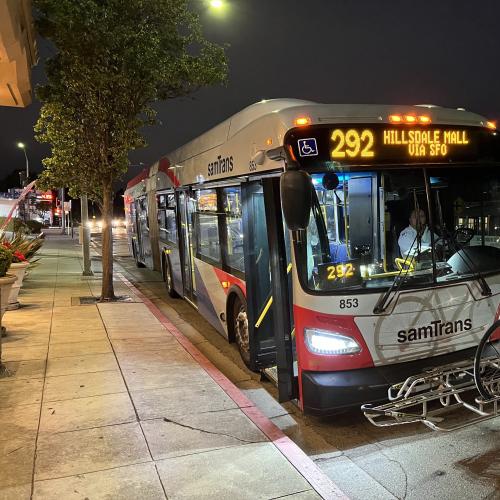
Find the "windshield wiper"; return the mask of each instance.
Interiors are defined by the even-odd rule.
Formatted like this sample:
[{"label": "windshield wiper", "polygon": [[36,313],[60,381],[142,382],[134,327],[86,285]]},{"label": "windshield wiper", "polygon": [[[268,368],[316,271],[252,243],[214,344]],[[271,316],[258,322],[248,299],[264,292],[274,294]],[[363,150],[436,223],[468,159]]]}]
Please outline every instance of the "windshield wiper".
[{"label": "windshield wiper", "polygon": [[[375,314],[380,314],[384,312],[390,304],[397,293],[408,278],[409,270],[401,266],[399,273],[395,277],[393,282],[389,288],[379,299],[374,307],[373,312]],[[413,247],[417,242],[419,235],[417,233],[408,251],[408,255],[412,255],[411,254]],[[390,297],[394,290],[394,296],[389,300]],[[410,257],[410,263],[413,261],[414,257]],[[406,257],[408,260],[408,256]],[[402,275],[404,271],[404,275]]]}]

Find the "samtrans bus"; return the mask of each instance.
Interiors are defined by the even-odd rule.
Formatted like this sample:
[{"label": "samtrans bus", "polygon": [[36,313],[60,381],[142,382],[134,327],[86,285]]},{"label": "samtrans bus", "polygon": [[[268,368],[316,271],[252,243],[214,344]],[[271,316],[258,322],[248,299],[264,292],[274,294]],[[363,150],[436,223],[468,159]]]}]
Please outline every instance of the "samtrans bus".
[{"label": "samtrans bus", "polygon": [[179,296],[190,302],[228,341],[236,343],[247,367],[266,372],[277,381],[281,401],[295,399],[303,410],[312,414],[330,414],[340,409],[386,398],[387,387],[423,370],[472,357],[482,335],[499,314],[500,268],[500,147],[495,124],[474,113],[430,105],[408,106],[384,105],[328,105],[285,98],[256,103],[166,156],[129,183],[125,196],[130,248],[137,263],[162,272],[169,296]]}]

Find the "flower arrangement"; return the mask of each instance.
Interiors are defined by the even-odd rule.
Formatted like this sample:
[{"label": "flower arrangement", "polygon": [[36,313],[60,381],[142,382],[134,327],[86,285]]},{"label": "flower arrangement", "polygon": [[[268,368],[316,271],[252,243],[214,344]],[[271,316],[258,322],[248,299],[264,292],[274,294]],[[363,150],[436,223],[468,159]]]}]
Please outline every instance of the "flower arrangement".
[{"label": "flower arrangement", "polygon": [[2,277],[6,276],[8,268],[10,267],[13,257],[13,252],[8,248],[2,245],[0,245],[0,277]]},{"label": "flower arrangement", "polygon": [[6,249],[11,251],[12,255],[12,263],[17,263],[24,262],[28,261],[24,254],[19,251],[20,250],[15,250],[12,245],[9,241],[4,241],[4,242],[0,244]]},{"label": "flower arrangement", "polygon": [[15,263],[24,262],[33,258],[33,257],[43,244],[44,239],[40,236],[33,238],[21,233],[16,233],[11,239],[7,239],[5,235],[0,240],[0,245],[12,252],[13,258],[12,262]]}]

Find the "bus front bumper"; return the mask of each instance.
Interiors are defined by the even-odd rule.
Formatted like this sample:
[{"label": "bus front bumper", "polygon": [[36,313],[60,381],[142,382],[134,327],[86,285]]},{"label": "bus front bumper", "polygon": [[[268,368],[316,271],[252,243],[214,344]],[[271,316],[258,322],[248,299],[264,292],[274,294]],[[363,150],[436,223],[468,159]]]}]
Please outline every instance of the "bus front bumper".
[{"label": "bus front bumper", "polygon": [[302,371],[302,382],[303,408],[305,414],[324,416],[335,414],[341,410],[360,406],[366,403],[373,403],[386,401],[388,388],[392,385],[404,381],[409,377],[421,373],[425,370],[468,359],[473,359],[476,349],[472,348],[452,353],[414,361],[370,368],[345,371],[327,372]]}]

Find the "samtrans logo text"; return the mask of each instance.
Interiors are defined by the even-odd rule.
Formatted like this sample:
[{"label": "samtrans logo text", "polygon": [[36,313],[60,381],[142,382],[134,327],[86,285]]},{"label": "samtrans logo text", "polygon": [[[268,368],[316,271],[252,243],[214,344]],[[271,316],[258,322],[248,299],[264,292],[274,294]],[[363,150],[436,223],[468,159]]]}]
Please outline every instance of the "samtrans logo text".
[{"label": "samtrans logo text", "polygon": [[438,337],[471,330],[472,326],[472,322],[470,318],[463,320],[458,320],[447,322],[443,322],[440,320],[431,321],[430,325],[416,328],[411,328],[407,330],[400,330],[397,335],[398,337],[398,343],[412,342],[418,340]]},{"label": "samtrans logo text", "polygon": [[233,157],[231,156],[223,158],[220,154],[217,158],[217,160],[208,164],[208,176],[219,175],[217,174],[232,172],[233,170]]}]

